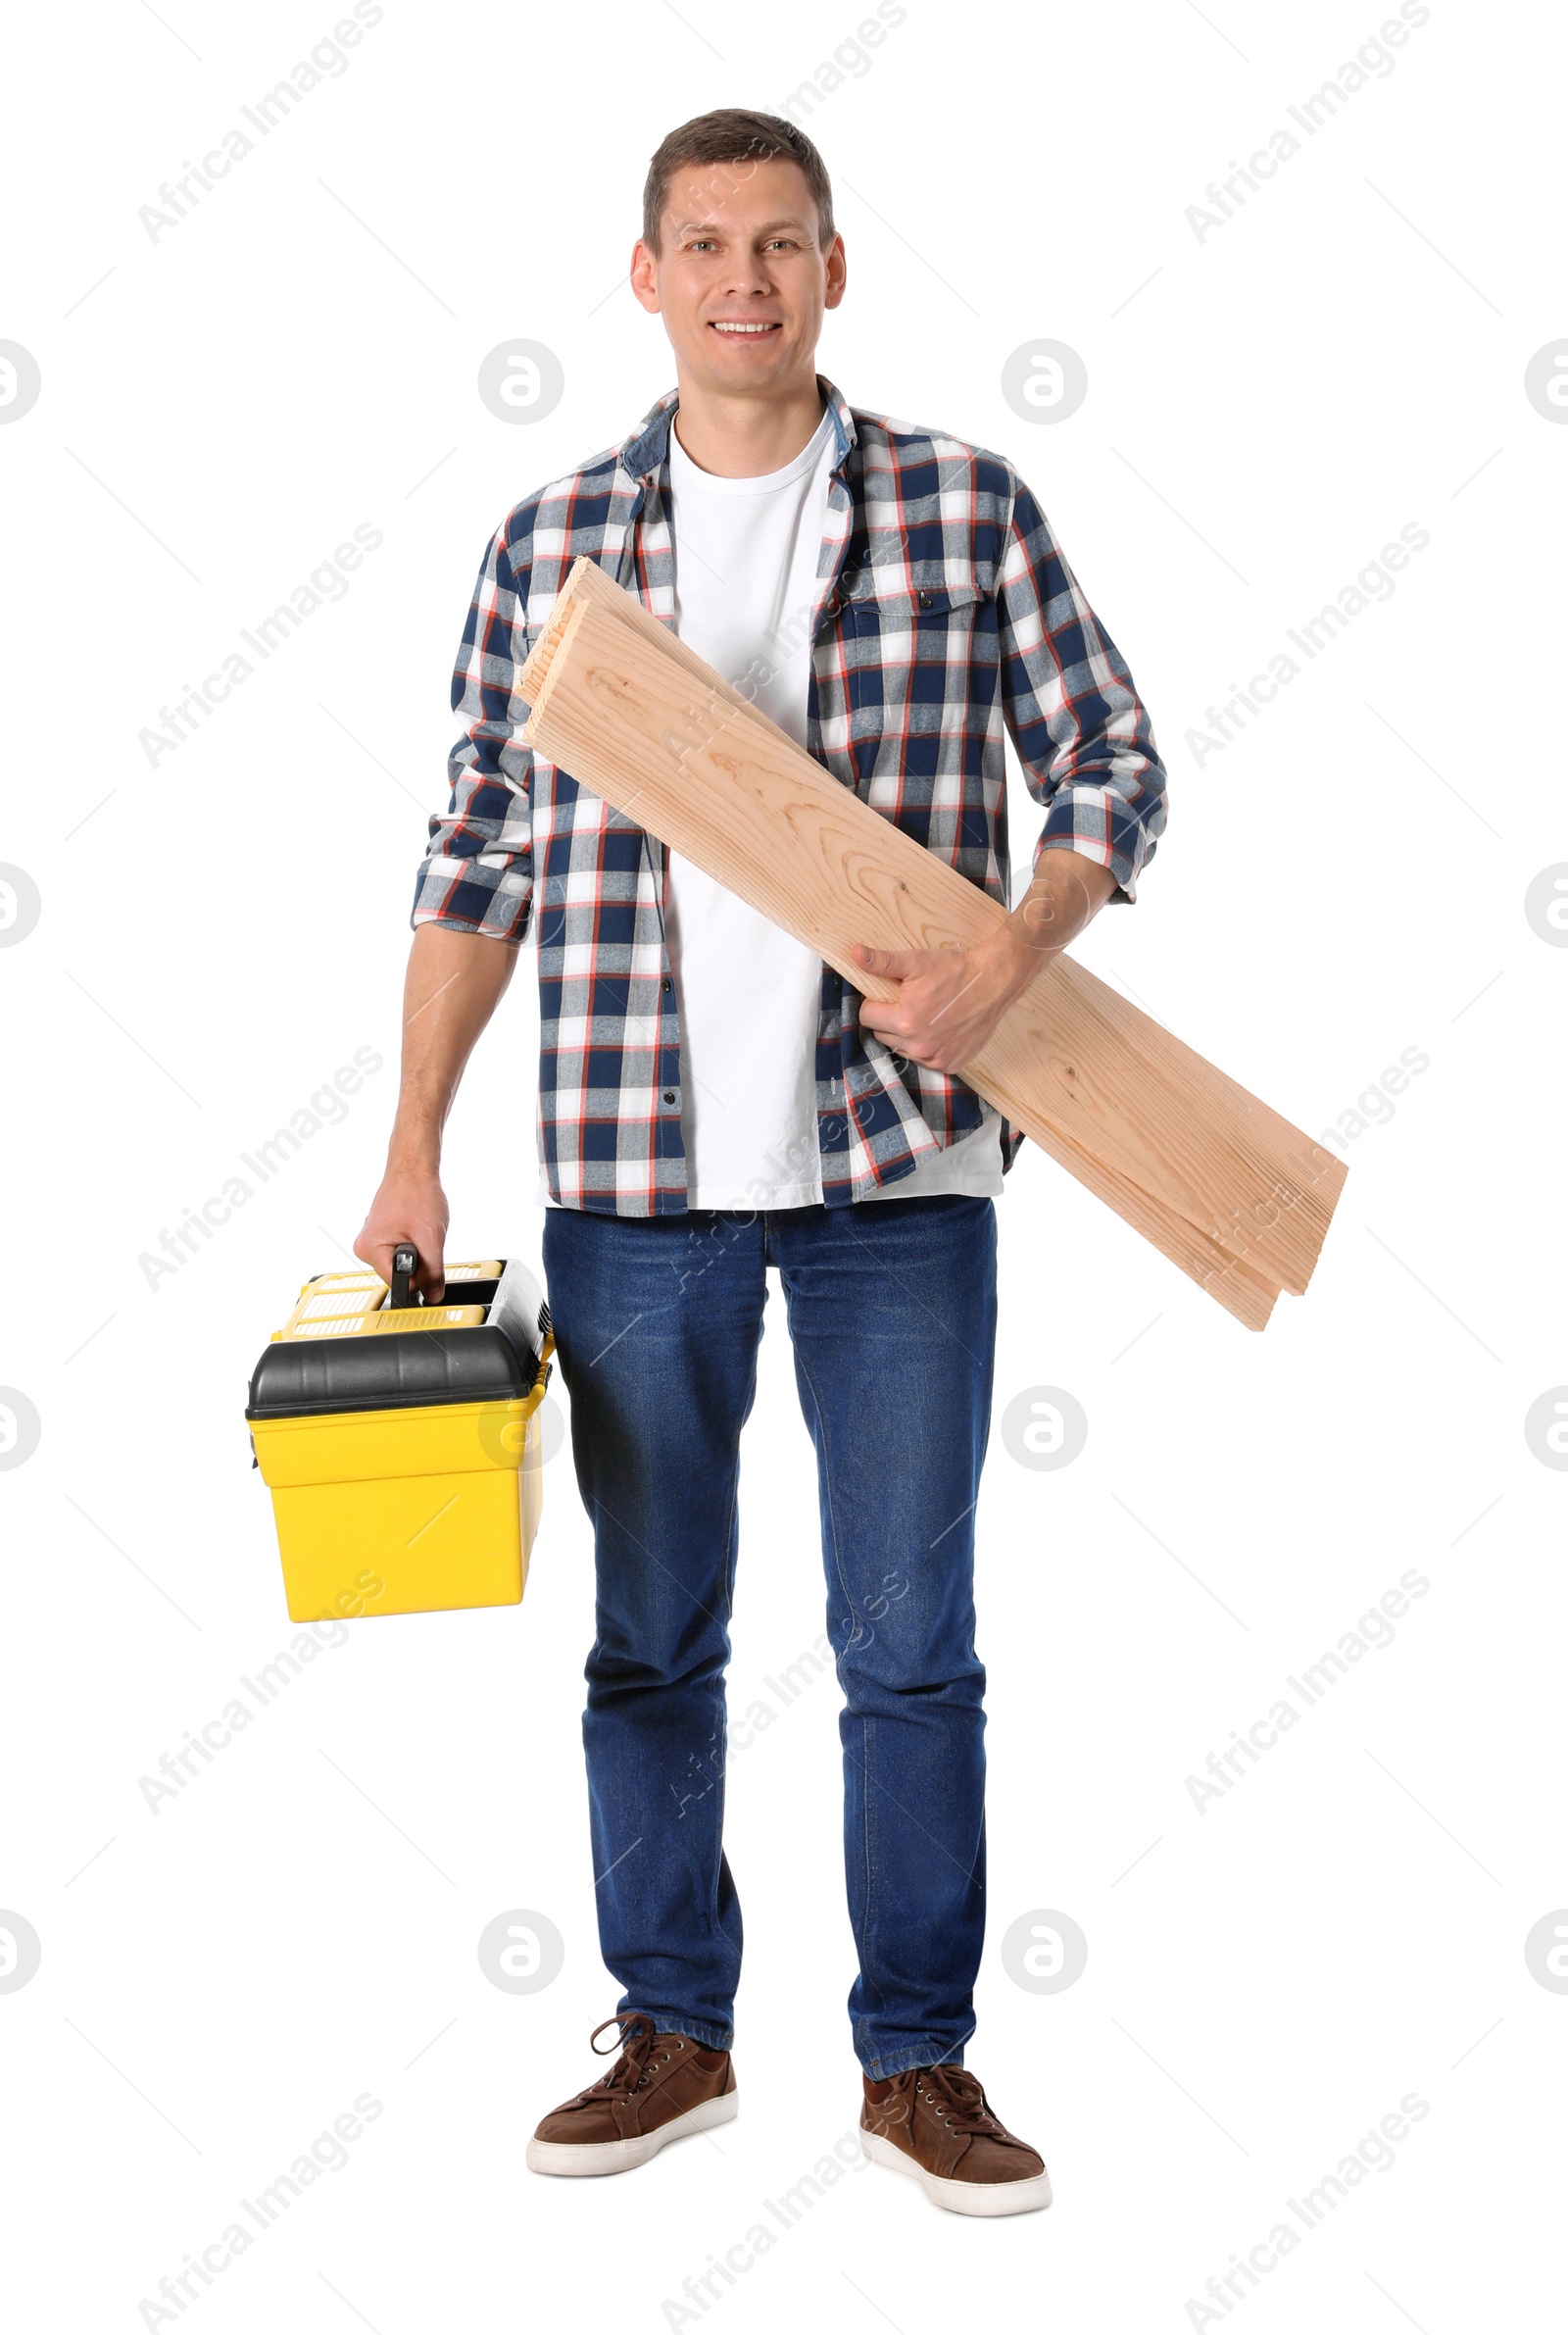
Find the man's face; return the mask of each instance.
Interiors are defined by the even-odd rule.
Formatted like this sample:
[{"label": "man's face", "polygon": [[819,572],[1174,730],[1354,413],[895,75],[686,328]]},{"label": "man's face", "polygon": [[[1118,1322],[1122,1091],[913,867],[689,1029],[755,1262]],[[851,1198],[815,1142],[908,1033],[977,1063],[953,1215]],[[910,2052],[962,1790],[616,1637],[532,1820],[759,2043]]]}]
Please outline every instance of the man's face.
[{"label": "man's face", "polygon": [[682,378],[726,395],[773,397],[814,374],[814,355],[824,310],[839,305],[847,274],[841,237],[822,251],[816,210],[799,165],[776,158],[689,167],[672,180],[662,223],[662,251],[656,256],[640,238],[633,255],[632,288],[647,311],[662,314]]}]

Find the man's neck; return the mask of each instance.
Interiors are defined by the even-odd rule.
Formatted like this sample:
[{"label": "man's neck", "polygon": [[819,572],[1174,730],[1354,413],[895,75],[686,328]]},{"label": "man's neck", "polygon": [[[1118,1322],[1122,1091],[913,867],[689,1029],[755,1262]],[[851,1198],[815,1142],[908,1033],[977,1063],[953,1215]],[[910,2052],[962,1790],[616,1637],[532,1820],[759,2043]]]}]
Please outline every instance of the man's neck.
[{"label": "man's neck", "polygon": [[717,476],[734,478],[763,476],[784,467],[809,443],[821,420],[825,403],[814,376],[796,390],[775,400],[721,397],[682,382],[674,427],[682,450],[700,469]]}]

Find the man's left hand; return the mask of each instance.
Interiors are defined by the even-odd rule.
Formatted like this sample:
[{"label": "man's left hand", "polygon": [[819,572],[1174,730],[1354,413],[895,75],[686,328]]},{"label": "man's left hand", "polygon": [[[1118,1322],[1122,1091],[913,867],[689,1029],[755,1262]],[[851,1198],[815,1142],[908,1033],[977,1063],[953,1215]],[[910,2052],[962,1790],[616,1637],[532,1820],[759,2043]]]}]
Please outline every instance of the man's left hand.
[{"label": "man's left hand", "polygon": [[1055,954],[1080,932],[1117,886],[1110,870],[1074,851],[1054,850],[1041,853],[1028,895],[988,940],[973,949],[879,950],[855,943],[852,953],[864,971],[900,982],[897,1000],[861,999],[860,1023],[895,1053],[941,1072],[957,1073],[984,1048],[1008,1006],[1025,990],[1045,958]]},{"label": "man's left hand", "polygon": [[897,1001],[861,999],[859,1023],[897,1054],[939,1071],[957,1072],[981,1051],[1006,1009],[1039,967],[1038,955],[1005,945],[1005,927],[1002,927],[1002,942],[971,950],[876,950],[856,943],[852,953],[866,971],[901,983]]}]

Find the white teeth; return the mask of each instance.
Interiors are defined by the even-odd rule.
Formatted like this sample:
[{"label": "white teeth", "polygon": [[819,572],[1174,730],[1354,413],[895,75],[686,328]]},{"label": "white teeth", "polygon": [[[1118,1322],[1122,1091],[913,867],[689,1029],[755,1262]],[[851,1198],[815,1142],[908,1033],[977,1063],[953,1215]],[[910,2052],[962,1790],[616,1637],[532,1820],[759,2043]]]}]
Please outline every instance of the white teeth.
[{"label": "white teeth", "polygon": [[734,322],[715,322],[714,328],[725,333],[756,335],[770,331],[776,327],[770,323],[753,323]]}]

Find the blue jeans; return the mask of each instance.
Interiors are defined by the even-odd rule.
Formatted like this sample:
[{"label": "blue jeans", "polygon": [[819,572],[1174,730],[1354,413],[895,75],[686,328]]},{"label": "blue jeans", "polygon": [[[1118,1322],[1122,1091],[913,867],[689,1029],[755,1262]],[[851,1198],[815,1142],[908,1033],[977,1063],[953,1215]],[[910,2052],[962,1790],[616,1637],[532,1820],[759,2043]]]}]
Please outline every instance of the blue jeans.
[{"label": "blue jeans", "polygon": [[740,1432],[753,1404],[769,1265],[780,1271],[801,1405],[816,1451],[829,1637],[841,1685],[847,1895],[860,1967],[849,2000],[855,2051],[874,2077],[963,2056],[984,1929],[984,1670],[974,1649],[973,1518],[989,1427],[997,1308],[995,1209],[990,1199],[936,1198],[637,1218],[548,1209],[542,1248],[581,1496],[596,1530],[597,1618],[583,1726],[602,1956],[625,1990],[620,2005],[710,2048],[728,2048],[742,1947],[741,1912],[722,1843],[726,1670],[735,1571]]}]

